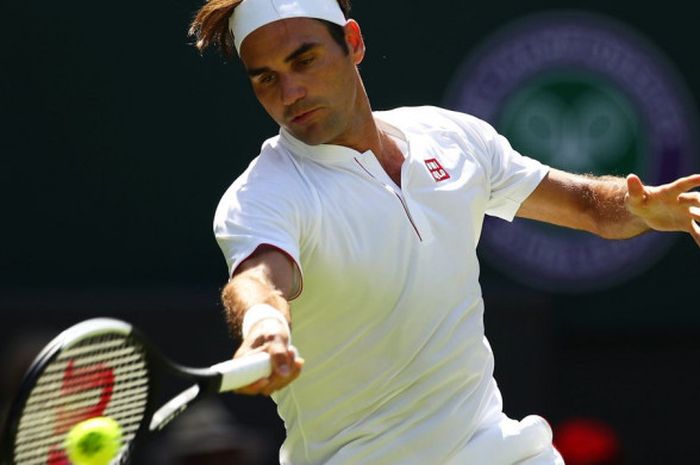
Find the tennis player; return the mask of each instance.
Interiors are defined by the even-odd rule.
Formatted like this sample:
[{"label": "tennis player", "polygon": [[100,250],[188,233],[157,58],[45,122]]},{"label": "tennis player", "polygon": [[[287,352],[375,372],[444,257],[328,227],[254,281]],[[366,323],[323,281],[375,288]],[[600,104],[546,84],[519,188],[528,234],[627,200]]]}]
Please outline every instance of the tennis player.
[{"label": "tennis player", "polygon": [[[700,186],[700,174],[660,186],[645,186],[637,176],[596,178],[561,172],[517,153],[490,125],[474,117],[429,106],[373,112],[357,68],[364,56],[365,46],[358,23],[349,18],[347,0],[210,0],[198,13],[191,28],[201,51],[210,46],[240,57],[258,101],[281,128],[279,134],[265,141],[258,156],[224,194],[215,215],[214,230],[232,277],[222,292],[231,327],[243,336],[236,357],[261,349],[272,354],[275,374],[243,389],[242,393],[272,395],[288,432],[279,457],[282,464],[347,465],[556,465],[564,463],[552,445],[551,429],[543,419],[533,415],[517,421],[504,416],[500,392],[493,378],[493,354],[485,338],[476,246],[485,214],[511,220],[517,216],[587,231],[611,239],[629,238],[650,230],[687,232],[700,246],[700,194],[691,190]],[[304,359],[293,357],[292,340]]]}]

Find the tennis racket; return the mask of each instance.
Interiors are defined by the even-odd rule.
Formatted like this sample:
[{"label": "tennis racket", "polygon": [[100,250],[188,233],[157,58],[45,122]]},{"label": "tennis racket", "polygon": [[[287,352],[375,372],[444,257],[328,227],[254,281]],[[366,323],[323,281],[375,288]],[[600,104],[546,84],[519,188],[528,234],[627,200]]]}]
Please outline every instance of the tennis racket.
[{"label": "tennis racket", "polygon": [[[224,362],[205,368],[190,368],[177,365],[168,360],[128,323],[111,318],[97,318],[81,322],[64,331],[48,344],[37,357],[26,374],[17,398],[11,408],[0,455],[1,465],[71,465],[63,446],[67,432],[76,424],[93,417],[107,416],[118,422],[122,430],[121,447],[110,465],[127,464],[135,441],[148,432],[160,430],[205,392],[221,392],[239,388],[271,374],[270,357],[266,352]],[[190,387],[158,407],[156,403],[157,386],[163,384],[166,375],[174,375],[194,383]]]}]

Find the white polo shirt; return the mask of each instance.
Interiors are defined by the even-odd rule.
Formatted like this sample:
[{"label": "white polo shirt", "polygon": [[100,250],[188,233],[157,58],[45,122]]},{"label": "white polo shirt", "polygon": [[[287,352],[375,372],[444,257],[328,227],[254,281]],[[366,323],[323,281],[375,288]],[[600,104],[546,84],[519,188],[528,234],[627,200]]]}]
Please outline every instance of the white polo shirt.
[{"label": "white polo shirt", "polygon": [[214,230],[231,272],[261,244],[271,244],[292,256],[303,276],[303,289],[292,305],[293,341],[306,361],[301,377],[273,396],[288,433],[280,454],[281,464],[370,465],[444,464],[465,447],[475,431],[502,418],[500,394],[493,378],[493,354],[484,336],[483,313],[476,248],[485,213],[511,221],[522,202],[546,175],[548,168],[519,154],[489,124],[470,116],[433,107],[400,108],[374,114],[381,128],[404,143],[406,160],[401,169],[401,190],[386,175],[372,152],[361,153],[346,147],[328,145],[308,146],[284,131],[264,143],[260,154],[225,193],[216,212]]}]

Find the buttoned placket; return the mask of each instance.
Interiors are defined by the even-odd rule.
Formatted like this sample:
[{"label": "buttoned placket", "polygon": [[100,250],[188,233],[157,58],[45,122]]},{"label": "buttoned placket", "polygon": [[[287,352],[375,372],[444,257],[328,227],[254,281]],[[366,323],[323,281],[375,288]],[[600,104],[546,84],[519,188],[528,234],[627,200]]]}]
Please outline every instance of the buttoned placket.
[{"label": "buttoned placket", "polygon": [[[401,168],[401,176],[403,189],[398,187],[394,181],[390,178],[372,151],[368,151],[354,157],[354,161],[362,172],[382,187],[389,193],[396,197],[400,204],[408,220],[421,243],[425,243],[432,239],[431,229],[422,211],[421,207],[411,200],[409,191],[405,188],[410,180],[410,157],[406,153],[406,159]],[[407,153],[410,153],[410,145]]]}]

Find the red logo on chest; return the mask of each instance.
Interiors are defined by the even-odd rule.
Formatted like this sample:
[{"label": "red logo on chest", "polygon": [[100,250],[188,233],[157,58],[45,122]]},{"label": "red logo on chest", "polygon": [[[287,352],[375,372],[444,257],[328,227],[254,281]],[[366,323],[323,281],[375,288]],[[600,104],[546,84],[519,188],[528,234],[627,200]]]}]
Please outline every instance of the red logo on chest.
[{"label": "red logo on chest", "polygon": [[436,182],[440,182],[445,180],[450,179],[450,176],[437,159],[426,159],[424,161],[428,170],[433,178]]}]

